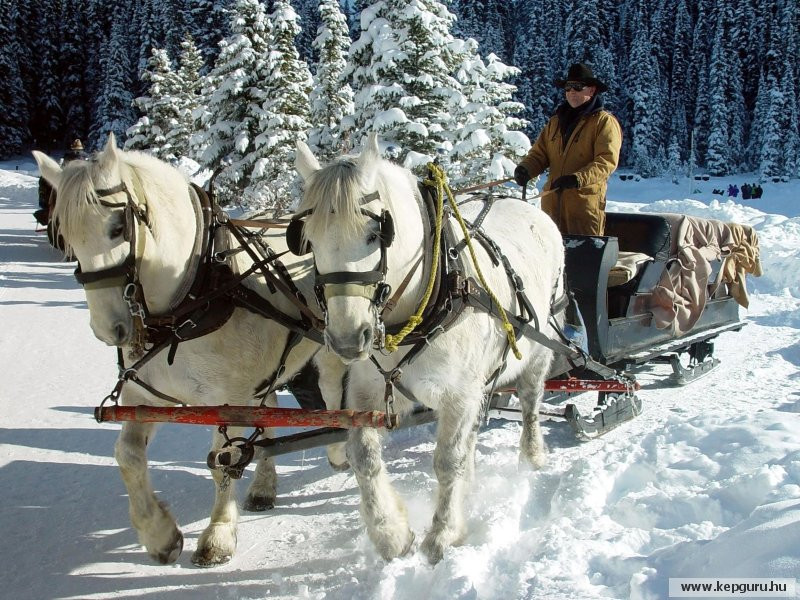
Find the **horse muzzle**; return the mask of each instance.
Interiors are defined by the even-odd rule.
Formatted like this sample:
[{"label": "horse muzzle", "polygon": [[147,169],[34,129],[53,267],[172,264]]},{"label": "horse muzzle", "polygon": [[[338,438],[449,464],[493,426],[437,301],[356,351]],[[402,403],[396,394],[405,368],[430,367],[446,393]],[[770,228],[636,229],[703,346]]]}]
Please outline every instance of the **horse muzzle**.
[{"label": "horse muzzle", "polygon": [[108,323],[99,323],[92,319],[90,321],[90,325],[95,336],[101,341],[110,346],[123,346],[131,342],[134,336],[135,329],[132,318],[128,317],[114,320]]},{"label": "horse muzzle", "polygon": [[325,333],[325,339],[326,343],[333,352],[338,355],[344,364],[349,364],[369,358],[372,349],[374,338],[373,326],[366,324],[354,333],[346,335],[338,335],[331,332],[330,327],[326,328]]}]

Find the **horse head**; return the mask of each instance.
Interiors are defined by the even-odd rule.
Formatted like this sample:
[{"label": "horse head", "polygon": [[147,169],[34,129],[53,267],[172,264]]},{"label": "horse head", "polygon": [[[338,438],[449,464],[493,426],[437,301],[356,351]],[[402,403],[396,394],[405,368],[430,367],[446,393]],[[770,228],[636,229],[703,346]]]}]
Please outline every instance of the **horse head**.
[{"label": "horse head", "polygon": [[[105,147],[88,161],[71,161],[62,168],[53,159],[38,151],[33,152],[42,176],[57,192],[52,218],[64,240],[67,252],[76,256],[79,266],[75,276],[85,289],[92,330],[99,339],[110,345],[121,346],[132,342],[135,331],[134,307],[144,305],[155,314],[167,310],[191,259],[197,223],[186,178],[170,165],[144,153],[123,151],[117,148],[114,135],[110,134]],[[139,285],[139,299],[133,297],[133,283]]]},{"label": "horse head", "polygon": [[[383,342],[382,307],[402,277],[402,271],[420,255],[423,229],[415,203],[416,183],[410,172],[381,159],[376,135],[372,134],[360,156],[343,156],[322,168],[305,143],[299,142],[296,158],[296,168],[305,181],[305,193],[299,209],[296,225],[290,235],[290,245],[297,251],[314,250],[317,298],[326,316],[325,340],[345,363],[368,358],[375,342]],[[395,230],[409,246],[394,245]]]}]

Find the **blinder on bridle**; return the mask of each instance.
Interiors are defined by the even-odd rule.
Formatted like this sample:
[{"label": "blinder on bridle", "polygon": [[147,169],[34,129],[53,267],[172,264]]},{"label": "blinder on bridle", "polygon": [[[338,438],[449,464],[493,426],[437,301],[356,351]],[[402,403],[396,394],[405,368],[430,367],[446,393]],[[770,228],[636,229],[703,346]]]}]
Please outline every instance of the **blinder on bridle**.
[{"label": "blinder on bridle", "polygon": [[[327,299],[337,296],[361,296],[369,299],[378,311],[388,300],[391,288],[385,281],[387,266],[386,250],[391,246],[395,236],[394,222],[390,212],[384,209],[380,215],[361,207],[361,213],[380,224],[378,235],[381,246],[381,257],[376,270],[356,272],[343,271],[324,274],[317,273],[315,265],[315,295],[323,313],[327,315]],[[311,243],[304,239],[303,230],[305,223],[304,218],[312,213],[311,209],[296,215],[291,221],[286,232],[286,239],[289,250],[300,257],[312,251]],[[362,206],[381,197],[377,191],[363,197],[360,202]]]},{"label": "blinder on bridle", "polygon": [[[135,220],[149,227],[149,221],[146,209],[136,203],[126,184],[122,182],[113,188],[94,190],[101,205],[110,208],[124,208],[124,230],[123,237],[131,246],[127,257],[121,264],[97,271],[84,272],[79,263],[74,272],[75,279],[86,289],[96,289],[126,285],[134,282],[136,266],[136,249]],[[127,202],[111,202],[101,199],[124,191],[127,197]]]},{"label": "blinder on bridle", "polygon": [[[312,251],[311,244],[303,237],[304,218],[314,212],[309,209],[294,216],[290,222],[285,234],[288,248],[295,255],[302,256]],[[395,235],[394,223],[391,214],[386,210],[382,210],[380,216],[371,211],[362,208],[360,212],[379,223],[379,237],[382,245],[387,248],[391,246]],[[363,197],[360,203],[366,204],[380,197],[377,191]]]}]

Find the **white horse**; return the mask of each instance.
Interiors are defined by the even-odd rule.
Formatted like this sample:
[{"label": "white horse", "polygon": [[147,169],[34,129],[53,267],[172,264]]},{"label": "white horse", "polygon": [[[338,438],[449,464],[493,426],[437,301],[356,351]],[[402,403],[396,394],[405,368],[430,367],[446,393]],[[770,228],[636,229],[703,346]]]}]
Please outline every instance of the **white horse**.
[{"label": "white horse", "polygon": [[[197,242],[204,224],[199,205],[192,196],[185,176],[166,163],[143,153],[119,151],[112,133],[104,149],[89,161],[72,161],[62,169],[43,153],[34,152],[42,176],[58,191],[54,215],[69,251],[76,257],[84,274],[101,272],[125,262],[134,253],[147,307],[154,316],[167,313],[185,290],[197,267]],[[274,321],[237,307],[228,321],[213,333],[180,344],[170,367],[166,349],[141,368],[138,377],[158,391],[190,405],[245,405],[257,403],[253,396],[261,383],[276,373],[289,331]],[[160,563],[173,563],[182,551],[183,537],[165,504],[156,498],[147,474],[146,444],[153,439],[155,424],[125,422],[115,446],[115,454],[129,497],[131,521],[148,553]],[[216,491],[210,522],[199,539],[192,561],[199,566],[211,566],[229,561],[236,546],[237,508],[233,481],[225,482],[220,470],[212,470]],[[99,286],[87,285],[85,289],[92,331],[101,341],[129,352],[136,326],[123,294],[123,283],[110,280]],[[259,512],[273,507],[276,496],[276,476],[273,458],[260,458],[243,507]],[[321,347],[305,338],[290,351],[280,384],[298,372]],[[252,275],[245,283],[275,305],[283,313],[298,318],[298,310],[282,293],[271,293],[261,278]],[[171,405],[130,381],[123,388],[119,403],[126,405]],[[299,272],[310,273],[309,260],[288,259],[285,263],[303,292],[311,298],[313,281],[307,276],[296,277]],[[343,369],[339,366],[338,383],[334,375],[328,388],[320,381],[324,398],[334,398],[338,407]],[[242,272],[252,264],[244,251],[235,257],[234,271]],[[280,252],[285,246],[283,231],[267,236],[268,243]],[[215,431],[211,449],[219,449],[225,439]],[[338,360],[323,360],[335,372]],[[240,435],[241,429],[229,428],[229,437]],[[267,404],[275,406],[274,393]],[[138,211],[142,220],[131,217]],[[122,208],[130,203],[132,211]]]},{"label": "white horse", "polygon": [[[303,231],[304,239],[310,244],[327,301],[326,343],[349,365],[346,403],[350,409],[383,408],[385,379],[367,359],[372,352],[377,315],[376,303],[371,300],[375,277],[364,293],[356,293],[358,278],[381,271],[380,264],[385,256],[385,282],[396,290],[425,254],[424,269],[417,269],[391,315],[390,323],[402,323],[414,312],[426,286],[433,243],[427,214],[413,174],[380,158],[376,137],[372,135],[360,156],[340,158],[323,168],[303,143],[298,146],[296,165],[307,186],[299,211],[308,211]],[[403,372],[400,382],[418,401],[439,412],[434,467],[440,487],[433,522],[421,546],[430,561],[436,563],[448,547],[462,541],[466,533],[463,506],[465,491],[472,477],[477,423],[489,380],[500,364],[507,341],[498,319],[484,311],[467,306],[452,326],[433,340]],[[537,208],[515,199],[496,200],[481,227],[501,248],[524,283],[526,293],[544,330],[554,297],[563,293],[563,241],[553,221]],[[360,486],[362,512],[370,538],[387,561],[408,552],[414,540],[403,503],[392,489],[382,459],[379,433],[373,429],[350,430],[346,453]],[[544,381],[552,359],[552,351],[525,338],[518,340],[522,360],[510,356],[497,385],[515,384],[524,411],[520,461],[537,469],[545,460],[538,415]],[[515,309],[514,291],[503,268],[496,267],[480,245],[475,244],[481,268],[489,285],[506,309]],[[374,355],[384,371],[391,372],[405,353],[401,350],[388,356]],[[385,210],[392,216],[397,239],[388,247]],[[483,203],[473,202],[462,206],[465,218],[475,218]],[[411,410],[412,402],[401,396],[396,401],[398,412]],[[470,277],[476,275],[465,250],[461,250]]]}]

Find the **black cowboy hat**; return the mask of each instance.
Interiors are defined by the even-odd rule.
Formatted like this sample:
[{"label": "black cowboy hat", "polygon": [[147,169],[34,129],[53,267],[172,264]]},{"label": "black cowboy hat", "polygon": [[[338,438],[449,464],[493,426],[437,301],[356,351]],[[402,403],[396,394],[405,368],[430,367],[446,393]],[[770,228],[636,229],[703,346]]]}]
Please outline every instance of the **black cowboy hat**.
[{"label": "black cowboy hat", "polygon": [[556,87],[563,88],[568,81],[577,81],[597,88],[597,93],[605,92],[608,88],[607,85],[595,77],[590,67],[582,63],[576,63],[569,66],[567,76],[563,79],[557,79],[553,82]]}]

